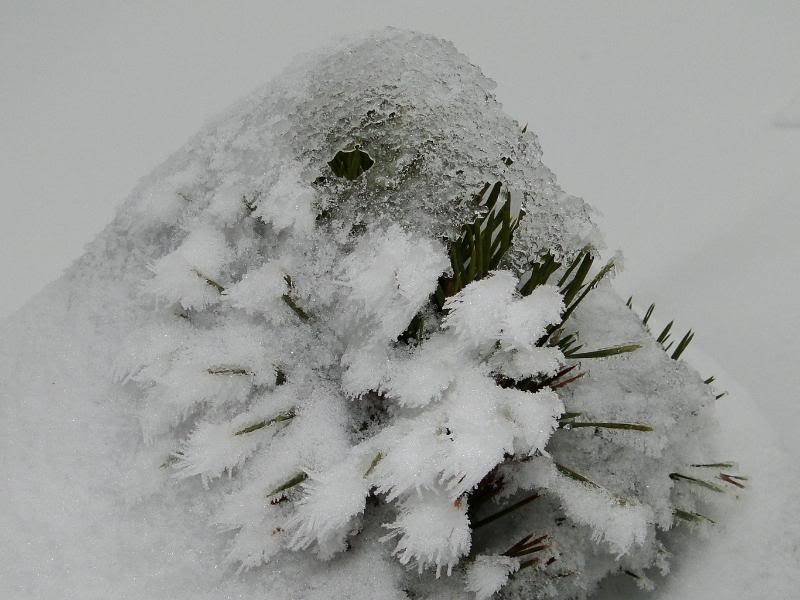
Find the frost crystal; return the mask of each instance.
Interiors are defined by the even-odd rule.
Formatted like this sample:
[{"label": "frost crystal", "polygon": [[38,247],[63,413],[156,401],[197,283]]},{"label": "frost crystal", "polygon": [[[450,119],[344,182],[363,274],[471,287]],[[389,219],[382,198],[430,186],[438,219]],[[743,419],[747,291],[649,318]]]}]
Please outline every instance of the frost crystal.
[{"label": "frost crystal", "polygon": [[476,600],[485,600],[491,597],[505,585],[510,575],[514,573],[519,569],[520,563],[518,559],[505,556],[496,556],[478,555],[472,564],[467,567],[465,590],[475,593]]},{"label": "frost crystal", "polygon": [[465,506],[458,502],[453,502],[443,495],[430,493],[421,495],[412,495],[402,505],[400,515],[395,522],[385,526],[393,531],[381,540],[388,540],[399,536],[394,552],[402,564],[415,563],[420,573],[428,566],[435,566],[437,579],[445,567],[448,576],[461,557],[467,554],[470,548],[470,529]]}]

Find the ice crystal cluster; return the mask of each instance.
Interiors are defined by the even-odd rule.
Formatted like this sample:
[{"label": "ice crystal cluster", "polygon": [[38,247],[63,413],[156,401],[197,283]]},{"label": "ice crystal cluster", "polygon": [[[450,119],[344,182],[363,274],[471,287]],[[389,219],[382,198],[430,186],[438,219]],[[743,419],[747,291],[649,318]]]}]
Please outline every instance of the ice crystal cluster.
[{"label": "ice crystal cluster", "polygon": [[[649,569],[668,570],[669,556],[664,535],[676,526],[676,515],[697,523],[709,490],[701,464],[716,463],[708,445],[713,392],[696,372],[669,356],[602,277],[586,272],[600,243],[585,202],[562,192],[543,162],[535,134],[503,113],[491,90],[495,85],[450,44],[426,35],[389,30],[305,58],[208,127],[136,190],[110,229],[127,248],[114,254],[134,301],[112,375],[136,423],[141,443],[126,465],[126,496],[133,502],[175,502],[202,519],[220,541],[226,578],[255,582],[267,597],[318,598],[574,598],[590,594],[604,577],[624,571],[647,587]],[[101,239],[84,262],[110,260]],[[626,351],[587,354],[626,343]],[[473,254],[455,256],[460,243]]]}]

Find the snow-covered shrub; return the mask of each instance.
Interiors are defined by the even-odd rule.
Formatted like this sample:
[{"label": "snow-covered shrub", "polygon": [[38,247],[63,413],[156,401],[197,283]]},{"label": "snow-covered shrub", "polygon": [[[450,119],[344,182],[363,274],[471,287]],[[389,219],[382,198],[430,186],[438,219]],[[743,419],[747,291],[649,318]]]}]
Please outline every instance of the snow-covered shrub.
[{"label": "snow-covered shrub", "polygon": [[[153,211],[149,236],[168,240],[140,289],[152,320],[129,338],[115,374],[138,408],[144,436],[165,472],[188,487],[187,494],[205,494],[215,513],[211,523],[229,537],[227,561],[233,570],[271,569],[271,589],[304,598],[324,560],[381,572],[387,597],[583,596],[608,574],[626,572],[646,583],[645,570],[666,567],[668,552],[661,536],[680,520],[701,524],[707,496],[738,483],[727,474],[716,484],[707,478],[721,469],[708,442],[714,394],[698,374],[664,352],[667,331],[656,340],[607,285],[615,260],[597,270],[598,240],[585,203],[562,193],[541,161],[537,138],[502,113],[486,78],[450,45],[426,36],[392,30],[314,60],[201,136],[204,170],[191,166],[175,180],[186,206]],[[327,597],[362,597],[343,584],[332,583]],[[133,207],[136,220],[148,219],[150,208]],[[198,477],[204,489],[189,488]]]}]

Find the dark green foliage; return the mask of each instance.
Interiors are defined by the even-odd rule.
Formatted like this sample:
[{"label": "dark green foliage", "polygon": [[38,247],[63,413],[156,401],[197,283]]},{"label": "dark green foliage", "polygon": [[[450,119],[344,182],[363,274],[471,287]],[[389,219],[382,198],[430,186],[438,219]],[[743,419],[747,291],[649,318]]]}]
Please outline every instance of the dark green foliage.
[{"label": "dark green foliage", "polygon": [[[674,320],[668,323],[657,337],[656,340],[667,353],[672,348],[673,342],[669,341]],[[671,356],[672,359],[678,360],[694,337],[694,332],[690,329],[679,342]],[[653,314],[656,305],[653,302],[648,308],[641,322],[647,327],[649,321]],[[632,295],[627,301],[626,306],[632,310]],[[715,379],[712,377],[705,381],[705,383],[710,383]]]},{"label": "dark green foliage", "polygon": [[653,302],[648,308],[642,320],[643,325],[647,325],[651,317],[655,308],[655,304]]},{"label": "dark green foliage", "polygon": [[[501,260],[511,245],[513,234],[524,214],[522,210],[516,217],[512,217],[511,196],[509,191],[503,189],[500,181],[491,186],[487,183],[476,197],[476,201],[480,215],[471,223],[464,225],[460,238],[450,243],[448,249],[453,275],[441,276],[434,298],[438,308],[442,309],[446,299],[456,294],[470,283],[482,279],[491,271],[498,268]],[[502,193],[503,201],[499,202]]]},{"label": "dark green foliage", "polygon": [[412,320],[404,332],[398,337],[398,341],[410,344],[423,338],[425,322],[425,320],[422,313],[418,313]]},{"label": "dark green foliage", "polygon": [[521,295],[526,296],[530,294],[534,289],[540,285],[546,284],[550,277],[560,268],[561,264],[548,252],[541,261],[533,264],[530,270],[526,281],[519,291]]},{"label": "dark green foliage", "polygon": [[694,333],[690,329],[684,336],[679,343],[672,355],[671,358],[677,361],[693,339]]},{"label": "dark green foliage", "polygon": [[[539,341],[539,345],[544,345],[552,335],[563,327],[565,323],[585,298],[614,268],[614,259],[611,260],[599,270],[597,274],[586,284],[586,279],[596,258],[588,248],[582,251],[575,257],[557,283],[563,296],[566,309],[562,315],[561,323],[549,327],[545,336]],[[578,347],[572,350],[577,351]],[[545,279],[542,283],[547,283]]]},{"label": "dark green foliage", "polygon": [[365,152],[357,146],[353,150],[347,151],[339,151],[328,164],[336,176],[345,178],[352,181],[371,168],[375,161]]},{"label": "dark green foliage", "polygon": [[656,341],[660,344],[666,343],[669,338],[669,332],[674,322],[675,321],[670,321],[665,327],[662,331],[660,335],[658,336]]}]

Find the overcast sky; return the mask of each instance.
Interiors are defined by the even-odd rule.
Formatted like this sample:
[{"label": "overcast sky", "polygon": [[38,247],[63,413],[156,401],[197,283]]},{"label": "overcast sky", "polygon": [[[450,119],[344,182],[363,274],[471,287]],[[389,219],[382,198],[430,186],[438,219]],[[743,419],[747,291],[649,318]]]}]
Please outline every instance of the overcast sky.
[{"label": "overcast sky", "polygon": [[[643,304],[656,299],[663,315],[699,329],[698,342],[726,364],[749,375],[750,385],[761,385],[776,362],[768,347],[752,348],[753,338],[777,340],[786,355],[798,356],[796,308],[800,185],[800,126],[800,68],[800,2],[544,3],[458,0],[454,2],[192,2],[2,2],[0,6],[0,267],[3,280],[0,316],[9,314],[79,256],[83,247],[106,223],[136,181],[183,144],[207,119],[280,71],[293,56],[339,34],[390,25],[419,29],[448,38],[498,82],[497,94],[509,113],[539,133],[547,162],[567,191],[582,196],[599,209],[611,249],[622,248],[627,256],[626,271],[617,282],[622,293],[634,292]],[[793,368],[780,393],[800,386]]]}]

